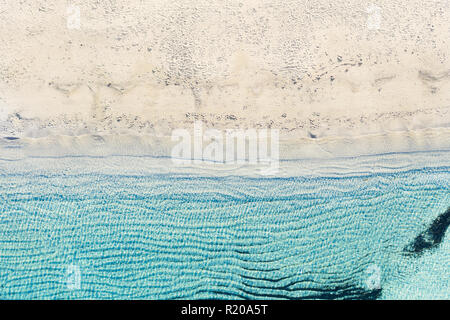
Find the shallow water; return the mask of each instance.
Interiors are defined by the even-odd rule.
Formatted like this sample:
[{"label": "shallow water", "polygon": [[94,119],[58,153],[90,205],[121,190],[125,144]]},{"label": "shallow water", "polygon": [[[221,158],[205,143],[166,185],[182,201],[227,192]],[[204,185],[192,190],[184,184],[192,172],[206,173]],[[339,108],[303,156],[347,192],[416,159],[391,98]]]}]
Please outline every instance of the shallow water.
[{"label": "shallow water", "polygon": [[[417,256],[405,254],[404,248],[440,214],[450,206],[450,166],[440,166],[356,175],[330,176],[294,176],[282,178],[256,178],[240,176],[213,177],[196,174],[152,174],[130,175],[117,170],[115,174],[94,172],[90,173],[59,170],[49,165],[38,172],[20,172],[8,169],[11,164],[2,165],[0,181],[0,297],[4,299],[53,298],[132,298],[166,299],[183,298],[287,298],[450,298],[450,242],[447,234],[440,245]],[[102,160],[97,160],[97,165],[102,168]]]}]

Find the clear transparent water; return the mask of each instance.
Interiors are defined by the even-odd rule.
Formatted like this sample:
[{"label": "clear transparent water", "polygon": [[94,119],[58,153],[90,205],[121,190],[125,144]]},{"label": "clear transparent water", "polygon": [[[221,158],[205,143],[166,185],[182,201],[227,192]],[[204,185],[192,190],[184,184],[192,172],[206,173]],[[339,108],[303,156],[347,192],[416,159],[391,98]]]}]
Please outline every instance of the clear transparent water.
[{"label": "clear transparent water", "polygon": [[447,235],[439,247],[419,257],[406,256],[402,249],[435,218],[450,205],[450,168],[444,166],[358,176],[328,177],[251,178],[239,177],[208,177],[164,174],[144,175],[104,174],[74,174],[53,171],[49,168],[39,173],[23,174],[3,171],[0,178],[0,297],[4,299],[106,298],[111,299],[146,298],[150,299],[203,298],[289,299],[296,298],[449,298],[450,245]]}]

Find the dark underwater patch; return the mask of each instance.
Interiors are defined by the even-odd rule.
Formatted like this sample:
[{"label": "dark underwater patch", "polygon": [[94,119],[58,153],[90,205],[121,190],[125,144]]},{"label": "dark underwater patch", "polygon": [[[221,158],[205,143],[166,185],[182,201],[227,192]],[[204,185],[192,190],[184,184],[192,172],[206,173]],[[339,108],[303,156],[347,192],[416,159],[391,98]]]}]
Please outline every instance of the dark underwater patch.
[{"label": "dark underwater patch", "polygon": [[445,235],[447,229],[450,224],[450,206],[447,210],[436,218],[429,227],[429,228],[421,233],[415,238],[413,242],[408,245],[404,248],[404,252],[408,254],[412,254],[419,255],[423,253],[423,251],[431,249],[437,247],[442,241]]}]

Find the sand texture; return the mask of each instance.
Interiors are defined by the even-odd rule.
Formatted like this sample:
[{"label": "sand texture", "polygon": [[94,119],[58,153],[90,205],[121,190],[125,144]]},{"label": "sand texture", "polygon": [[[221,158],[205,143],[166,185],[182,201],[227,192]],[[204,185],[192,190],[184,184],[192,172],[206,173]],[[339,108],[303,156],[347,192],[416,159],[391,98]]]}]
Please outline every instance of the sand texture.
[{"label": "sand texture", "polygon": [[[3,146],[14,144],[42,150],[60,148],[62,153],[84,152],[91,154],[97,146],[110,142],[115,145],[105,148],[133,154],[129,143],[146,146],[139,149],[141,153],[169,155],[171,131],[177,128],[192,128],[194,120],[201,120],[207,128],[280,128],[283,157],[322,157],[449,149],[450,121],[450,5],[448,1],[376,1],[379,14],[374,17],[368,1],[202,1],[85,1],[81,2],[31,1],[18,5],[16,1],[6,0],[0,6],[0,134]],[[79,25],[73,25],[71,4],[80,9]]]}]

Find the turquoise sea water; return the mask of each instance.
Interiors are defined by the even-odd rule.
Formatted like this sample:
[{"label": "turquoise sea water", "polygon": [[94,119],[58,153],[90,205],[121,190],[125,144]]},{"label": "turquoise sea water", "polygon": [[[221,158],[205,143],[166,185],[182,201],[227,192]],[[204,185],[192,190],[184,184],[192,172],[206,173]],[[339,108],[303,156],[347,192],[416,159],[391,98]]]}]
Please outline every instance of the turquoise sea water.
[{"label": "turquoise sea water", "polygon": [[145,298],[150,299],[204,298],[285,299],[308,298],[450,298],[450,242],[447,234],[440,245],[417,256],[405,254],[404,248],[440,214],[450,206],[450,166],[440,166],[358,175],[304,177],[298,176],[281,178],[232,176],[211,177],[193,174],[151,174],[95,173],[59,171],[50,166],[38,172],[17,173],[4,164],[0,178],[0,299],[104,298],[109,299]]}]

